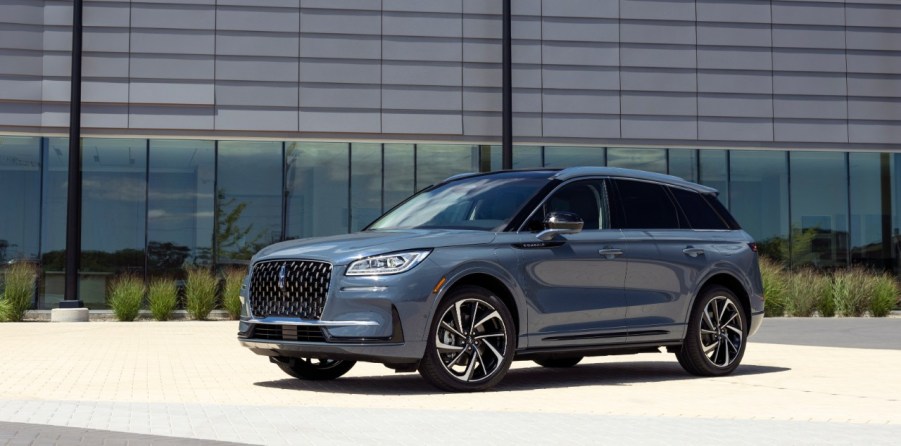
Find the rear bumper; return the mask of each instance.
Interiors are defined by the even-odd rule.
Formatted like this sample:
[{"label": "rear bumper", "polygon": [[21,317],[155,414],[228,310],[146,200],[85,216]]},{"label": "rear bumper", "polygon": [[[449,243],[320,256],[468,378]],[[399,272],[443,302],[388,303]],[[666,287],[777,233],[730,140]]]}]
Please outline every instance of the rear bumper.
[{"label": "rear bumper", "polygon": [[749,327],[749,336],[753,336],[759,329],[762,324],[764,317],[764,312],[762,311],[751,315],[751,319]]}]

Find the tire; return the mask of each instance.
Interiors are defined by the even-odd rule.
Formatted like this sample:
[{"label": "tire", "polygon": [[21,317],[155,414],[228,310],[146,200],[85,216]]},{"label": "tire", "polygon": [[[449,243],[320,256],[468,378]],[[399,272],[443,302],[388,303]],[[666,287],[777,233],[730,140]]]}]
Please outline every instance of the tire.
[{"label": "tire", "polygon": [[332,380],[344,375],[355,365],[355,361],[309,358],[288,358],[286,363],[280,362],[276,363],[280,369],[292,377],[303,380],[319,381]]},{"label": "tire", "polygon": [[691,313],[684,342],[676,354],[679,363],[690,374],[700,376],[721,376],[730,374],[738,367],[744,354],[748,330],[748,323],[742,303],[731,290],[720,286],[713,286],[703,290]]},{"label": "tire", "polygon": [[553,368],[567,368],[572,367],[578,364],[583,358],[581,355],[577,357],[567,357],[551,358],[537,359],[533,361],[542,367]]},{"label": "tire", "polygon": [[442,390],[458,392],[482,391],[492,387],[502,380],[509,368],[514,355],[516,335],[514,322],[505,304],[485,288],[474,286],[465,286],[451,292],[438,306],[431,324],[425,355],[420,363],[419,372],[429,383]]}]

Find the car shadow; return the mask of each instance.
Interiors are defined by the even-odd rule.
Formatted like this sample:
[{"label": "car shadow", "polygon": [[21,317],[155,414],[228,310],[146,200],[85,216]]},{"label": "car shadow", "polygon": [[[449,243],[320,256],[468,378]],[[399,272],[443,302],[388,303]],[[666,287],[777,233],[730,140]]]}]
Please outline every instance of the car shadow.
[{"label": "car shadow", "polygon": [[[701,379],[717,379],[696,377],[688,374],[677,363],[668,361],[650,362],[636,362],[607,363],[599,364],[581,364],[571,368],[563,369],[544,368],[539,366],[511,369],[502,381],[490,391],[524,391],[542,389],[590,386],[610,386]],[[447,393],[433,387],[416,373],[405,373],[392,375],[343,377],[332,381],[307,381],[292,379],[258,382],[254,384],[261,387],[289,390],[370,395],[419,395]],[[740,366],[731,376],[742,376],[786,372],[789,368],[748,364]]]}]

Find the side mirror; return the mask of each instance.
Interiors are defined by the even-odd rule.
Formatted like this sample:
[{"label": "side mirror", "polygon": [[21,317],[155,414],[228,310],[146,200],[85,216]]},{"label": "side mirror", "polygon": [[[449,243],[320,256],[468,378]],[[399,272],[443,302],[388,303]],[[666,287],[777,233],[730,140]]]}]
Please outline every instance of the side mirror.
[{"label": "side mirror", "polygon": [[574,213],[558,211],[549,213],[545,218],[544,223],[545,230],[541,231],[536,237],[540,240],[544,241],[548,241],[553,239],[559,235],[568,234],[574,234],[582,231],[584,223],[580,216]]}]

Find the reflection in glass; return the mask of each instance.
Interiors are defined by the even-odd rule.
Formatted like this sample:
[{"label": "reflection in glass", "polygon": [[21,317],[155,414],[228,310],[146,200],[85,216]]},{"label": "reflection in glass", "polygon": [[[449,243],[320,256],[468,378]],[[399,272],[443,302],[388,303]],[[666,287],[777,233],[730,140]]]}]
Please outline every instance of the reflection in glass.
[{"label": "reflection in glass", "polygon": [[402,201],[412,195],[415,191],[415,144],[384,144],[384,161],[383,180],[384,188],[383,195],[384,211],[389,210]]},{"label": "reflection in glass", "polygon": [[834,152],[790,152],[791,196],[791,267],[810,265],[823,268],[843,267],[847,265],[848,253],[848,183],[846,154]]},{"label": "reflection in glass", "polygon": [[209,265],[212,261],[212,249],[214,218],[215,176],[215,159],[214,142],[189,140],[151,140],[149,145],[148,210],[148,240],[147,245],[148,267],[151,274],[179,277],[183,274],[182,267],[190,265]]},{"label": "reflection in glass", "polygon": [[107,306],[105,297],[108,282],[114,274],[126,273],[144,276],[147,179],[146,175],[147,141],[143,139],[110,139],[84,138],[82,142],[82,240],[80,292],[82,300],[91,307],[103,307]]},{"label": "reflection in glass", "polygon": [[218,184],[216,208],[217,219],[215,240],[219,263],[244,263],[262,247],[280,240],[282,223],[282,175],[283,157],[282,142],[226,141],[218,144]]},{"label": "reflection in glass", "polygon": [[15,259],[38,260],[39,235],[41,175],[41,139],[36,137],[14,137],[0,136],[0,209],[3,213],[0,223],[0,264]]},{"label": "reflection in glass", "polygon": [[782,151],[743,151],[732,151],[730,169],[732,204],[731,213],[742,226],[757,242],[761,254],[786,262],[789,260],[789,184],[787,154]]},{"label": "reflection in glass", "polygon": [[348,190],[349,176],[349,143],[292,142],[286,145],[286,157],[287,227],[286,237],[290,239],[342,234],[347,233],[349,228]]},{"label": "reflection in glass", "polygon": [[41,211],[41,261],[43,272],[43,279],[38,298],[38,309],[55,308],[64,295],[64,269],[65,263],[64,252],[66,244],[66,227],[68,172],[68,138],[48,138],[43,149],[43,167]]},{"label": "reflection in glass", "polygon": [[698,178],[697,165],[698,167],[697,155],[698,151],[694,149],[668,149],[668,174],[676,176],[692,182],[697,182]]},{"label": "reflection in glass", "polygon": [[382,212],[382,152],[380,144],[353,143],[351,147],[351,232],[355,232],[360,230],[380,216]]},{"label": "reflection in glass", "polygon": [[[513,145],[513,156],[512,163],[513,169],[531,169],[543,167],[542,156],[542,146],[527,146]],[[502,146],[493,144],[490,148],[490,156],[491,170],[494,171],[502,170]]]},{"label": "reflection in glass", "polygon": [[660,173],[667,173],[666,149],[615,148],[607,148],[607,165],[611,167],[616,167],[634,169]]},{"label": "reflection in glass", "polygon": [[558,146],[546,146],[544,154],[544,167],[560,168],[582,166],[605,166],[605,149],[602,147],[580,147]]},{"label": "reflection in glass", "polygon": [[421,144],[416,146],[416,190],[421,190],[431,185],[436,184],[454,175],[471,172],[479,172],[479,145],[453,145]]},{"label": "reflection in glass", "polygon": [[726,150],[699,150],[699,171],[698,173],[699,183],[719,190],[718,200],[728,209],[730,208],[729,197],[728,164],[728,155]]},{"label": "reflection in glass", "polygon": [[850,219],[850,254],[852,263],[884,270],[891,270],[891,198],[890,154],[868,153],[849,153],[849,180],[851,200]]}]

